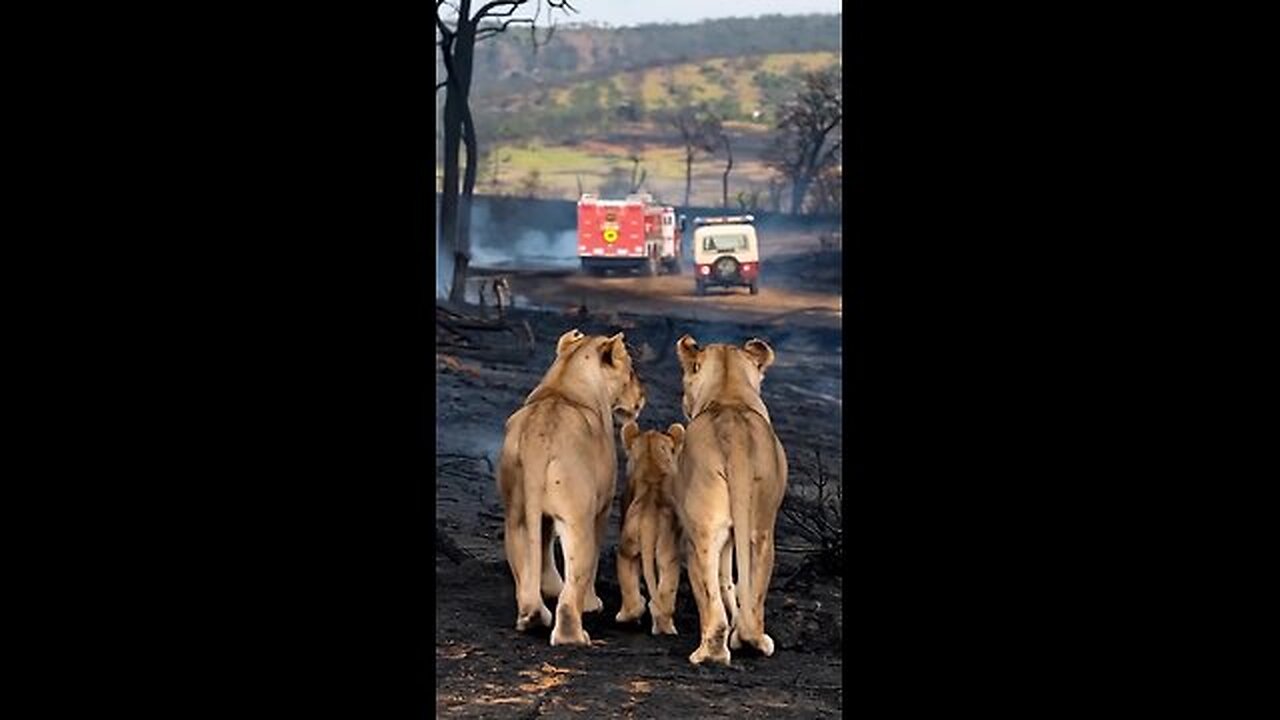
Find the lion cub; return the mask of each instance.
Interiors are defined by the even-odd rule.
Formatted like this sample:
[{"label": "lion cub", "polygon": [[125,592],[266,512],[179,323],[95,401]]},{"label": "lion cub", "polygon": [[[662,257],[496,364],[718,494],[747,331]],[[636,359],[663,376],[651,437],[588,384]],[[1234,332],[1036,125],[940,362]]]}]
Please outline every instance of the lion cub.
[{"label": "lion cub", "polygon": [[678,634],[674,626],[673,615],[680,568],[678,550],[679,530],[671,495],[671,483],[676,471],[676,459],[683,445],[685,429],[680,423],[671,424],[666,433],[654,430],[642,433],[633,420],[622,427],[621,436],[627,457],[627,486],[623,501],[623,515],[617,559],[617,572],[622,595],[622,608],[616,617],[616,622],[630,622],[642,617],[645,607],[639,584],[639,573],[642,565],[646,589],[651,599],[648,607],[652,618],[652,634]]}]

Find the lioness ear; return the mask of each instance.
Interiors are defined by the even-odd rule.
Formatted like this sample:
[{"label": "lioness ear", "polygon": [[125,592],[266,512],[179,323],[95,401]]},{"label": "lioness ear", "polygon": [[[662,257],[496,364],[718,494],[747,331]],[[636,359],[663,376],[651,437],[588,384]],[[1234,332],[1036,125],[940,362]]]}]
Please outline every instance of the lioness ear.
[{"label": "lioness ear", "polygon": [[624,446],[629,449],[631,444],[640,433],[637,423],[633,421],[629,421],[621,427],[621,436]]},{"label": "lioness ear", "polygon": [[676,345],[677,355],[684,371],[689,372],[697,372],[697,360],[700,353],[696,340],[691,336],[687,334],[680,338]]},{"label": "lioness ear", "polygon": [[685,429],[683,425],[679,423],[674,423],[668,428],[667,433],[674,441],[675,450],[679,452],[683,444],[685,436]]},{"label": "lioness ear", "polygon": [[773,364],[775,358],[775,354],[772,348],[763,340],[756,338],[752,338],[746,342],[743,349],[753,360],[761,372]]},{"label": "lioness ear", "polygon": [[575,328],[561,335],[557,344],[557,355],[563,354],[569,346],[585,337],[579,330]]},{"label": "lioness ear", "polygon": [[614,336],[607,338],[601,349],[601,359],[604,364],[615,367],[619,366],[622,361],[629,357],[626,350],[623,333],[619,332]]}]

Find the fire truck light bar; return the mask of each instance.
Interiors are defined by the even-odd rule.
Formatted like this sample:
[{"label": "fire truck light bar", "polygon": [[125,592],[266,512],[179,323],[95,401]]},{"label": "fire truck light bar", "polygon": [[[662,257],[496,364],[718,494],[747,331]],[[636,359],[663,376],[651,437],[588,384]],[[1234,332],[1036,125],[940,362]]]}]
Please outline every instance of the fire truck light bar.
[{"label": "fire truck light bar", "polygon": [[728,224],[741,223],[745,223],[749,224],[754,223],[754,215],[745,215],[743,216],[731,216],[701,217],[695,218],[695,225]]}]

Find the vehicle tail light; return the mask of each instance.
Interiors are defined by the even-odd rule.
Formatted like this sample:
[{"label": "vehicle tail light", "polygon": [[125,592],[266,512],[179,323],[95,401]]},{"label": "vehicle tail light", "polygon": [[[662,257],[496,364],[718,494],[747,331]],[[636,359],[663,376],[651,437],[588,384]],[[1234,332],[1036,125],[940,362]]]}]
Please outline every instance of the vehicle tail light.
[{"label": "vehicle tail light", "polygon": [[710,265],[704,265],[700,267],[700,273],[703,275],[709,275],[711,271]]}]

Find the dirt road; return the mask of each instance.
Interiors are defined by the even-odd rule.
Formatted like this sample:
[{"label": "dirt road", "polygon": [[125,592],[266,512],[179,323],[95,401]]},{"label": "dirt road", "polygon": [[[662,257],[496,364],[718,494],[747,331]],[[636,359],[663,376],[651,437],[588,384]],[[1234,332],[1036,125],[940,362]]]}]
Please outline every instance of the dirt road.
[{"label": "dirt road", "polygon": [[842,298],[840,292],[840,257],[838,253],[804,253],[777,257],[767,264],[758,295],[750,295],[746,288],[710,288],[706,296],[696,295],[694,277],[686,270],[685,274],[650,277],[627,275],[595,277],[567,271],[560,273],[510,274],[510,282],[517,306],[561,311],[584,306],[591,312],[657,315],[696,321],[710,320],[774,326],[781,325],[839,328],[842,317]]}]

